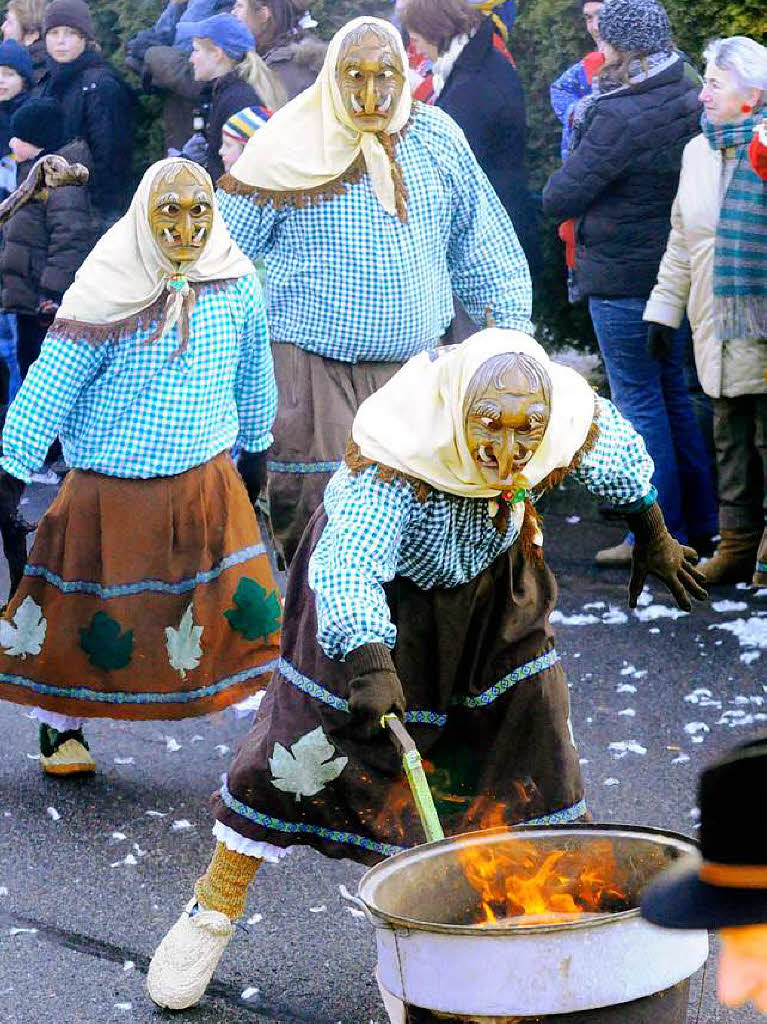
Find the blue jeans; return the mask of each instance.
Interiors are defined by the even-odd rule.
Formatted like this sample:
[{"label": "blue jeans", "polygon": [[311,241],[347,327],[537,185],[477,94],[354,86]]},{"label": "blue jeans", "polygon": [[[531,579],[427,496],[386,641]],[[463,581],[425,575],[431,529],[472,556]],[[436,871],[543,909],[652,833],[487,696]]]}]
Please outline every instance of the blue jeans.
[{"label": "blue jeans", "polygon": [[671,358],[665,362],[651,358],[647,349],[647,325],[642,319],[646,301],[641,298],[621,298],[613,299],[590,297],[589,309],[608,376],[613,400],[619,410],[642,436],[655,465],[653,479],[669,532],[682,542],[698,537],[710,537],[717,532],[717,500],[710,460],[691,402],[685,378],[685,354],[689,339],[689,328],[686,324],[675,333]]}]

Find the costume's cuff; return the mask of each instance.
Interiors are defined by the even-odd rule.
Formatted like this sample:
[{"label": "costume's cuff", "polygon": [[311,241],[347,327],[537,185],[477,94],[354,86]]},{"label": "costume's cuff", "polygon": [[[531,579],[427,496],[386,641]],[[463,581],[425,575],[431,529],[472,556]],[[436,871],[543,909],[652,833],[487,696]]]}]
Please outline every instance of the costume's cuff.
[{"label": "costume's cuff", "polygon": [[11,456],[6,454],[0,460],[0,467],[8,473],[24,483],[28,485],[31,481],[32,473],[19,461]]},{"label": "costume's cuff", "polygon": [[238,436],[237,443],[239,447],[250,453],[261,453],[266,451],[273,443],[273,436],[271,431],[260,435],[247,435],[241,434]]},{"label": "costume's cuff", "polygon": [[639,512],[627,517],[627,523],[639,543],[645,543],[668,532],[659,503],[655,502],[648,507]]},{"label": "costume's cuff", "polygon": [[626,519],[630,516],[640,513],[654,504],[658,498],[658,492],[652,484],[647,494],[631,503],[605,507],[600,505],[600,514],[609,520]]},{"label": "costume's cuff", "polygon": [[396,672],[395,667],[388,647],[380,643],[370,643],[357,648],[349,653],[345,660],[348,679],[377,671],[385,671]]}]

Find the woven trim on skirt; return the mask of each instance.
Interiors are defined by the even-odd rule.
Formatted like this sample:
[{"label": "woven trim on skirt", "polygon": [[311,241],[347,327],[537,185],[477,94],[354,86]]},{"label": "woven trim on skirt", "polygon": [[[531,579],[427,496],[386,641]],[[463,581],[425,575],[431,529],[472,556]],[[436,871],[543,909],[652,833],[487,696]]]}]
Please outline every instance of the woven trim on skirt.
[{"label": "woven trim on skirt", "polygon": [[68,715],[128,719],[176,719],[218,711],[265,687],[277,660],[282,607],[247,492],[227,452],[177,476],[145,480],[116,478],[87,471],[72,470],[39,526],[21,585],[0,622],[0,698]]}]

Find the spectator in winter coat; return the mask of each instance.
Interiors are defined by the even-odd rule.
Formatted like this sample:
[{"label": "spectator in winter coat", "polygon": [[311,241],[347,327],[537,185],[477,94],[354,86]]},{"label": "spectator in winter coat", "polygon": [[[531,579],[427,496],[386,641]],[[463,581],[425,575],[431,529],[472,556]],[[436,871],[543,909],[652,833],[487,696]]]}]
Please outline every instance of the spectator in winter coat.
[{"label": "spectator in winter coat", "polygon": [[[716,502],[711,470],[684,378],[687,337],[678,331],[668,359],[648,358],[643,313],[666,243],[671,205],[677,188],[683,147],[697,133],[699,116],[698,87],[671,42],[671,26],[665,9],[655,0],[608,0],[599,15],[599,27],[608,64],[594,83],[594,92],[579,103],[574,115],[574,150],[565,165],[550,178],[543,192],[544,210],[560,219],[577,218],[575,281],[580,294],[589,298],[589,308],[616,406],[644,438],[655,465],[654,481],[670,532],[678,539],[702,546],[716,533]],[[630,539],[597,555],[600,564],[625,564],[631,557]]]},{"label": "spectator in winter coat", "polygon": [[[23,45],[12,40],[6,40],[0,44],[0,158],[4,159],[10,152],[9,141],[11,136],[10,127],[11,118],[15,112],[24,102],[33,83],[33,71],[32,62],[27,50]],[[3,187],[6,194],[16,186],[13,180],[11,188]]]},{"label": "spectator in winter coat", "polygon": [[47,0],[9,0],[2,26],[3,40],[13,40],[25,46],[29,52],[32,63],[35,83],[39,82],[45,73],[47,54],[43,37],[43,19]]},{"label": "spectator in winter coat", "polygon": [[[561,145],[561,152],[563,163],[569,152],[572,127],[571,122],[572,113],[578,101],[590,93],[594,78],[604,65],[605,60],[604,55],[598,49],[589,53],[579,61],[564,71],[550,86],[550,97],[551,107],[563,126]],[[599,44],[598,16],[603,4],[603,0],[579,0],[587,31],[597,45]]]},{"label": "spectator in winter coat", "polygon": [[179,151],[192,133],[195,113],[200,104],[201,84],[195,81],[188,63],[188,57],[191,52],[191,40],[185,39],[176,45],[177,27],[185,21],[197,22],[218,13],[228,13],[232,7],[232,0],[170,0],[152,28],[142,30],[125,44],[125,63],[141,79],[143,87],[149,92],[163,91],[164,97],[165,150]]},{"label": "spectator in winter coat", "polygon": [[[16,313],[18,322],[18,356],[22,379],[39,355],[42,342],[60,304],[63,294],[73,281],[76,273],[98,237],[98,224],[91,207],[88,187],[68,185],[50,189],[47,200],[34,199],[21,206],[10,218],[5,229],[4,242],[0,256],[0,298],[3,308]],[[48,153],[58,153],[70,162],[80,162],[91,169],[92,161],[86,144],[80,138],[67,143],[61,107],[56,101],[49,99],[31,99],[21,106],[11,120],[11,146],[18,165],[18,184],[23,183],[37,158]]]},{"label": "spectator in winter coat", "polygon": [[[0,43],[0,200],[5,198],[16,188],[17,165],[10,150],[10,124],[12,115],[29,96],[29,90],[33,82],[33,65],[26,47],[11,37]],[[4,410],[17,391],[21,381],[17,360],[17,340],[15,319],[11,313],[0,309],[0,385],[0,409]]]},{"label": "spectator in winter coat", "polygon": [[246,24],[254,34],[257,52],[271,69],[277,73],[285,89],[288,99],[292,99],[314,82],[322,66],[327,45],[306,29],[317,24],[291,0],[236,0],[231,12]]},{"label": "spectator in winter coat", "polygon": [[767,183],[754,173],[748,158],[755,130],[767,112],[767,48],[744,36],[711,43],[704,54],[707,64],[703,93],[703,131],[685,147],[678,191],[671,214],[672,229],[655,285],[644,313],[651,345],[665,354],[672,343],[672,335],[687,311],[692,325],[696,361],[701,384],[713,402],[716,457],[719,474],[719,527],[721,542],[715,556],[701,567],[710,584],[748,582],[767,587],[767,531],[764,526],[767,503],[767,358]]},{"label": "spectator in winter coat", "polygon": [[[260,66],[256,61],[254,37],[246,25],[230,14],[220,14],[199,23],[185,23],[182,28],[182,37],[191,37],[193,46],[189,60],[196,80],[205,84],[210,96],[208,111],[203,135],[207,148],[204,159],[199,160],[215,182],[223,174],[224,168],[219,151],[222,144],[222,130],[225,123],[231,116],[246,107],[268,105],[253,85],[259,80]],[[192,155],[185,149],[182,153]]]},{"label": "spectator in winter coat", "polygon": [[535,212],[528,189],[525,165],[526,121],[525,101],[519,76],[506,50],[497,47],[493,21],[466,0],[407,0],[402,13],[403,23],[416,47],[433,61],[432,69],[435,104],[453,117],[462,129],[476,158],[508,213],[533,273],[540,263]]},{"label": "spectator in winter coat", "polygon": [[48,57],[48,69],[40,84],[41,95],[60,102],[64,112],[67,138],[81,137],[90,149],[93,160],[93,173],[90,184],[92,202],[107,227],[125,211],[132,194],[133,94],[114,69],[104,61],[94,41],[95,31],[88,4],[81,0],[53,0],[46,9],[43,27]]}]

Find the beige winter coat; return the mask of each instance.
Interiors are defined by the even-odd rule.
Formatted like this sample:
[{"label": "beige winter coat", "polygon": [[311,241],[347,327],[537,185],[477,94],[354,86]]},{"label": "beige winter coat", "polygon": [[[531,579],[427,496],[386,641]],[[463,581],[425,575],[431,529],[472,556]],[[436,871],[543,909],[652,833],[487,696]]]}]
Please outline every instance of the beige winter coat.
[{"label": "beige winter coat", "polygon": [[658,280],[645,309],[644,319],[674,327],[680,326],[686,309],[692,326],[696,365],[703,390],[712,397],[734,397],[741,394],[766,393],[765,368],[767,361],[767,342],[734,340],[723,343],[717,339],[713,319],[713,273],[715,238],[726,178],[726,163],[721,152],[712,150],[705,136],[699,135],[688,143],[684,152],[678,192],[672,210],[670,235],[658,275]]}]

